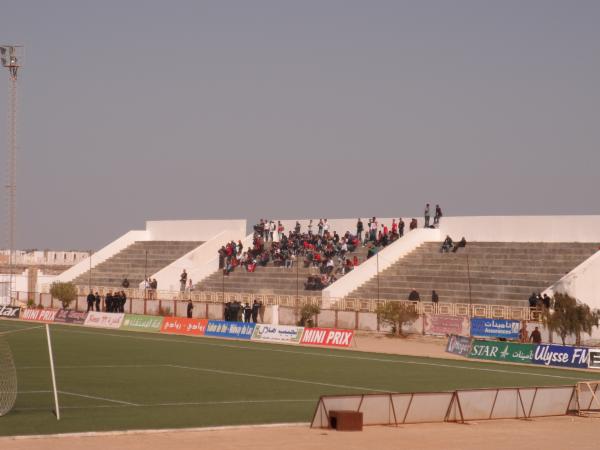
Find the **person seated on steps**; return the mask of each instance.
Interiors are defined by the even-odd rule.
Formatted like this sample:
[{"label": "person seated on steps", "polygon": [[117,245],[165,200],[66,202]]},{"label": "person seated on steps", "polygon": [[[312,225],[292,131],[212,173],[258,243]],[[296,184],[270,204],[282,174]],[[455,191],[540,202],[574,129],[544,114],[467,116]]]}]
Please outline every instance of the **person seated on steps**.
[{"label": "person seated on steps", "polygon": [[451,249],[453,246],[453,241],[449,235],[447,235],[441,246],[440,251],[442,253],[448,253]]},{"label": "person seated on steps", "polygon": [[467,243],[466,239],[463,236],[462,238],[459,242],[454,244],[454,248],[453,248],[452,252],[455,253],[457,252],[459,248],[463,248],[466,247]]}]

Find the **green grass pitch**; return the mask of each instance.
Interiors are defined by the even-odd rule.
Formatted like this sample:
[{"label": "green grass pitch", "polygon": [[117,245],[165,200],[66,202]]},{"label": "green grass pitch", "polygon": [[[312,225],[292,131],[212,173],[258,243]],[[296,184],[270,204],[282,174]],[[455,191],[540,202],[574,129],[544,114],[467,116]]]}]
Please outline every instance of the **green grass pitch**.
[{"label": "green grass pitch", "polygon": [[573,384],[596,375],[577,371],[391,355],[338,350],[109,330],[102,330],[62,325],[51,325],[62,419],[58,423],[54,415],[48,355],[44,328],[36,324],[1,320],[0,332],[11,331],[7,336],[18,371],[19,394],[14,410],[0,420],[0,435],[18,435],[94,431],[193,427],[292,422],[310,422],[319,395],[450,390],[460,388]]}]

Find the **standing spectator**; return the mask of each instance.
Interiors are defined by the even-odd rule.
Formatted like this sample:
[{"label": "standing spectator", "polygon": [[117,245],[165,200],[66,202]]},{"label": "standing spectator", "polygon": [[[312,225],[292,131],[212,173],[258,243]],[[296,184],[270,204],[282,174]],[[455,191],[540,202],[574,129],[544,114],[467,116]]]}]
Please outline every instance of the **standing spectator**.
[{"label": "standing spectator", "polygon": [[535,344],[541,344],[542,342],[541,334],[538,328],[539,327],[535,327],[534,331],[532,332],[529,340]]},{"label": "standing spectator", "polygon": [[328,220],[329,219],[325,218],[323,224],[323,235],[327,234],[329,230],[330,224],[329,226]]},{"label": "standing spectator", "polygon": [[362,241],[362,235],[364,226],[362,221],[361,218],[358,218],[357,225],[356,224],[357,232],[357,237],[359,241]]},{"label": "standing spectator", "polygon": [[258,315],[262,304],[256,300],[254,300],[253,303],[251,311],[252,322],[257,323],[258,319]]},{"label": "standing spectator", "polygon": [[309,220],[308,229],[308,235],[311,236],[312,236],[313,232],[312,230],[313,228],[313,220],[311,219]]},{"label": "standing spectator", "polygon": [[95,296],[94,294],[95,300],[95,308],[96,312],[100,312],[100,308],[101,298],[98,292],[95,292]]},{"label": "standing spectator", "polygon": [[180,291],[183,292],[184,292],[186,287],[187,281],[187,273],[185,269],[183,269],[183,271],[181,275],[180,276]]},{"label": "standing spectator", "polygon": [[430,207],[429,203],[427,203],[425,208],[424,215],[424,227],[427,228],[429,227],[430,213]]},{"label": "standing spectator", "polygon": [[520,330],[519,331],[519,338],[521,343],[527,343],[528,341],[528,333],[526,323],[526,321],[522,321],[522,326]]},{"label": "standing spectator", "polygon": [[[272,243],[274,239],[274,234],[276,230],[276,226],[275,222],[271,220],[269,223],[269,236]],[[265,240],[268,241],[268,239]]]},{"label": "standing spectator", "polygon": [[246,302],[243,309],[243,320],[245,323],[249,323],[251,319],[252,309],[248,303],[249,302]]},{"label": "standing spectator", "polygon": [[437,304],[439,301],[439,297],[436,291],[434,290],[432,290],[431,296],[431,300],[432,302]]},{"label": "standing spectator", "polygon": [[125,276],[122,282],[122,287],[126,289],[129,288],[130,284],[129,280],[128,280],[127,276]]},{"label": "standing spectator", "polygon": [[187,307],[187,318],[192,318],[193,310],[194,306],[192,301],[191,298],[188,302]]},{"label": "standing spectator", "polygon": [[318,232],[319,236],[323,236],[323,227],[324,229],[323,219],[320,219],[318,225]]},{"label": "standing spectator", "polygon": [[296,221],[295,228],[294,230],[296,234],[300,234],[301,228],[300,222]]},{"label": "standing spectator", "polygon": [[191,277],[188,282],[188,291],[191,293],[192,292],[194,288],[193,283]]},{"label": "standing spectator", "polygon": [[414,218],[412,218],[410,223],[409,226],[409,230],[411,231],[417,228],[417,220]]},{"label": "standing spectator", "polygon": [[377,237],[377,234],[378,224],[376,220],[376,217],[372,217],[371,221],[369,223],[369,229],[370,233],[369,240],[371,241],[375,241]]},{"label": "standing spectator", "polygon": [[415,288],[412,288],[412,289],[408,297],[408,300],[411,301],[420,301],[420,296],[418,292]]},{"label": "standing spectator", "polygon": [[439,226],[439,223],[442,216],[442,211],[439,205],[440,204],[436,204],[434,220],[434,226]]},{"label": "standing spectator", "polygon": [[282,221],[278,221],[277,226],[278,241],[281,242],[284,231],[284,227],[281,222]]},{"label": "standing spectator", "polygon": [[87,312],[92,311],[93,311],[94,307],[95,297],[92,291],[91,290],[87,297]]},{"label": "standing spectator", "polygon": [[399,218],[398,228],[399,232],[399,237],[402,237],[404,233],[405,224],[402,218]]}]

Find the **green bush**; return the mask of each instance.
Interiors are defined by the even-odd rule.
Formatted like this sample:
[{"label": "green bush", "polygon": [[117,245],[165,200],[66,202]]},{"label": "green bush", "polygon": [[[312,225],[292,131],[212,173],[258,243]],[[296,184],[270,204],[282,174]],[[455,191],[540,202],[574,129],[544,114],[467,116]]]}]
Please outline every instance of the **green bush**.
[{"label": "green bush", "polygon": [[61,282],[55,282],[51,285],[50,292],[53,298],[57,298],[62,304],[63,309],[67,309],[72,302],[77,299],[77,290],[76,286],[72,283],[68,282],[67,283]]},{"label": "green bush", "polygon": [[416,310],[415,305],[404,303],[397,301],[388,301],[387,303],[378,306],[376,312],[380,321],[391,326],[393,335],[402,336],[402,325],[406,323],[412,323],[418,318],[418,314]]},{"label": "green bush", "polygon": [[318,305],[306,304],[300,310],[300,319],[298,322],[298,326],[309,327],[315,327],[315,320],[316,316],[320,313],[320,308]]}]

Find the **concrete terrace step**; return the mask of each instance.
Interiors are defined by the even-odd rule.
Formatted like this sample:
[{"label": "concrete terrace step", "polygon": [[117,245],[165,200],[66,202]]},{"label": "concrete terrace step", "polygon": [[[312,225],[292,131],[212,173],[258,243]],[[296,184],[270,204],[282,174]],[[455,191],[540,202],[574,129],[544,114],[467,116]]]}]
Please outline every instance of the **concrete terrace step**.
[{"label": "concrete terrace step", "polygon": [[[502,243],[480,242],[468,243],[466,247],[455,253],[439,253],[441,242],[427,242],[379,274],[379,280],[374,276],[346,297],[353,298],[386,298],[402,300],[407,299],[410,290],[414,287],[419,291],[422,297],[430,298],[431,292],[434,288],[440,297],[440,301],[465,302],[469,295],[469,273],[471,286],[471,298],[473,303],[496,304],[510,304],[514,306],[526,306],[529,295],[534,291],[538,292],[549,286],[593,254],[598,250],[598,243]],[[468,254],[469,270],[466,263]]]},{"label": "concrete terrace step", "polygon": [[[120,287],[123,277],[126,275],[132,287],[142,282],[145,274],[149,276],[157,272],[185,254],[202,244],[202,242],[190,241],[137,241],[112,257],[93,268],[91,274],[92,284],[103,285],[109,287]],[[91,273],[88,271],[73,280],[76,285],[88,285]]]}]

